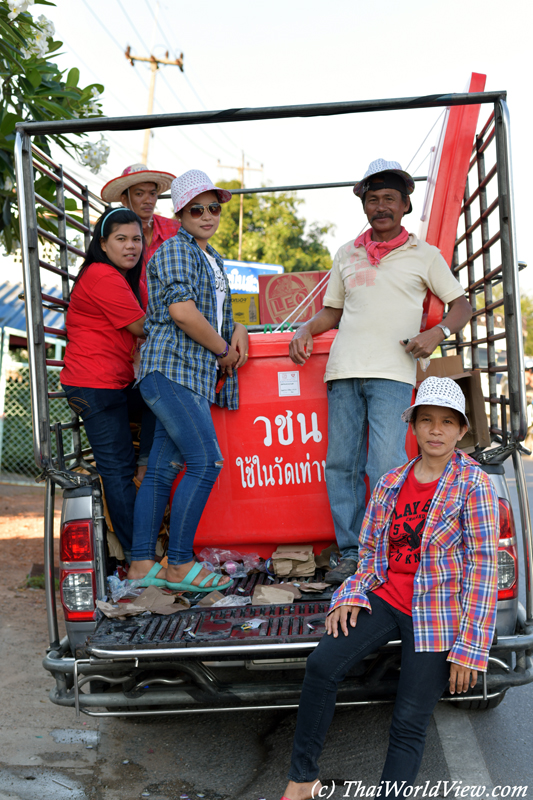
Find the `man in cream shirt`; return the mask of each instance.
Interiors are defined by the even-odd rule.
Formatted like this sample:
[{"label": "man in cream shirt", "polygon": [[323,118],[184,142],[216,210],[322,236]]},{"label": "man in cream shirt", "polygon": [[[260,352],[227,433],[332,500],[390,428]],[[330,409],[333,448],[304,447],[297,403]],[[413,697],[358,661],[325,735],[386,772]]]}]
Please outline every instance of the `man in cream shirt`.
[{"label": "man in cream shirt", "polygon": [[[363,180],[356,184],[353,191],[361,200],[371,228],[339,249],[334,260],[323,309],[297,331],[290,344],[290,355],[295,364],[304,365],[313,352],[313,336],[339,325],[339,330],[331,349],[324,379],[328,385],[328,449],[326,467],[327,487],[341,560],[338,566],[325,576],[328,583],[341,583],[355,571],[358,558],[359,533],[365,510],[365,474],[368,474],[371,492],[383,473],[406,462],[405,443],[407,425],[400,420],[402,410],[410,404],[416,373],[416,358],[427,358],[443,340],[466,325],[472,312],[461,286],[452,274],[439,250],[408,233],[402,225],[402,217],[413,210],[409,196],[414,190],[413,178],[396,163],[379,159],[371,163]],[[449,307],[444,323],[419,334],[425,296],[428,288]]]}]

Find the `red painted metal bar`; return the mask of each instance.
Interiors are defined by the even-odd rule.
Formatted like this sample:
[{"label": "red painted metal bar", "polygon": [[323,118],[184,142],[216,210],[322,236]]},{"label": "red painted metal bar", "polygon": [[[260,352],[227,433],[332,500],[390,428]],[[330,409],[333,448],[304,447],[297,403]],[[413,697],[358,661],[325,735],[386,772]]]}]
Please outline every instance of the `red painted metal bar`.
[{"label": "red painted metal bar", "polygon": [[[480,108],[479,104],[469,106],[456,106],[450,109],[430,215],[426,237],[426,242],[438,246],[450,267],[452,262],[458,222],[461,210]],[[442,320],[444,304],[429,291],[425,304],[423,329],[429,329]],[[478,73],[472,73],[469,89],[469,93],[484,91],[486,76]]]}]

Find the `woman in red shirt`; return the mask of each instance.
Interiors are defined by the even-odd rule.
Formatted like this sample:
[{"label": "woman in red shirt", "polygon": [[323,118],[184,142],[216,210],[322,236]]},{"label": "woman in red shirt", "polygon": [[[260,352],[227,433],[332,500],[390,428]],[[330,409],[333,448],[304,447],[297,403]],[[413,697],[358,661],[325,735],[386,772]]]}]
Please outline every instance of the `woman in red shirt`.
[{"label": "woman in red shirt", "polygon": [[87,255],[73,288],[66,320],[68,340],[65,355],[65,366],[61,373],[61,381],[71,408],[82,417],[103,485],[113,528],[122,545],[127,561],[131,550],[133,515],[136,491],[133,481],[136,464],[129,422],[143,420],[138,465],[147,464],[156,419],[142,399],[138,388],[134,388],[134,372],[133,361],[138,337],[143,336],[147,294],[145,285],[140,279],[143,262],[143,240],[141,219],[132,211],[124,208],[115,208],[105,213],[97,222]]}]

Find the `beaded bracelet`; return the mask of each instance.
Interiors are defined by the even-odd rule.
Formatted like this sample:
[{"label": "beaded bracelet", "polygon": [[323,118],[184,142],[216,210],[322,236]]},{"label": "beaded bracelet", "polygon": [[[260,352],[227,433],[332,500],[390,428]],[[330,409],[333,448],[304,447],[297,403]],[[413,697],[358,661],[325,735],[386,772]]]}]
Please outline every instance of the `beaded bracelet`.
[{"label": "beaded bracelet", "polygon": [[228,355],[229,349],[229,345],[227,342],[226,345],[225,349],[222,353],[216,354],[215,354],[217,358],[223,358]]}]

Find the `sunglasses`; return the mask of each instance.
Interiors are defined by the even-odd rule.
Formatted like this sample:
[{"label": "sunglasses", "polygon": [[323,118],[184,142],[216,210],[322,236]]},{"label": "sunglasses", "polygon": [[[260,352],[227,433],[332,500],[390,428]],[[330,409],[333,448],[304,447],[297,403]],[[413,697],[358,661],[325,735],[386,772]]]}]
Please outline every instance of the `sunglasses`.
[{"label": "sunglasses", "polygon": [[221,212],[221,203],[212,203],[206,206],[200,205],[195,205],[188,209],[183,209],[184,211],[188,211],[193,219],[197,219],[201,218],[206,208],[212,216],[219,216]]}]

